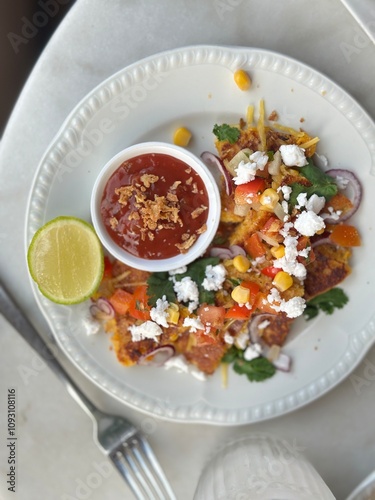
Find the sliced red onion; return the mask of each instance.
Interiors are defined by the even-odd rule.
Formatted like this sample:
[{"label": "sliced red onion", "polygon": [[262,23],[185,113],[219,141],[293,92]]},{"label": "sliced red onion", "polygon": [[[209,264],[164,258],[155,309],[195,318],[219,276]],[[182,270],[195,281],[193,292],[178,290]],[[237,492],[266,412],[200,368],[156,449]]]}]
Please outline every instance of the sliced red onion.
[{"label": "sliced red onion", "polygon": [[281,351],[277,359],[275,359],[272,363],[278,370],[286,372],[289,372],[291,368],[291,360],[290,356]]},{"label": "sliced red onion", "polygon": [[235,256],[240,255],[246,256],[246,253],[244,249],[238,245],[232,245],[228,248],[229,247],[212,247],[210,250],[210,256],[213,257],[218,257],[223,260],[229,259],[233,259]]},{"label": "sliced red onion", "polygon": [[174,355],[175,351],[174,347],[171,345],[165,345],[156,348],[152,351],[140,357],[138,361],[138,365],[149,366],[160,367],[169,359]]},{"label": "sliced red onion", "polygon": [[217,156],[210,152],[206,151],[201,154],[201,158],[207,166],[216,167],[224,177],[225,187],[227,195],[231,195],[233,191],[233,183],[232,178],[230,174],[225,167],[221,159]]},{"label": "sliced red onion", "polygon": [[222,247],[212,247],[210,250],[210,256],[213,257],[218,257],[222,260],[232,259],[232,252],[228,249],[230,248]]},{"label": "sliced red onion", "polygon": [[325,232],[321,235],[317,235],[313,237],[310,241],[311,241],[311,246],[312,248],[316,248],[318,246],[324,245],[326,244],[335,245],[330,238],[330,234],[329,232]]},{"label": "sliced red onion", "polygon": [[[338,218],[334,218],[326,217],[325,222],[332,224],[336,224],[347,220],[354,215],[354,213],[358,210],[362,197],[362,187],[358,179],[355,174],[351,171],[344,169],[331,169],[326,172],[326,174],[334,178],[336,181],[340,190],[349,198],[353,205],[352,209],[338,216]],[[341,177],[348,185],[340,187],[339,181]]]},{"label": "sliced red onion", "polygon": [[241,255],[246,256],[246,252],[241,246],[237,245],[231,245],[229,248],[229,249],[231,252],[233,257],[238,256],[236,255]]},{"label": "sliced red onion", "polygon": [[95,303],[90,306],[90,312],[92,316],[96,319],[103,320],[111,319],[115,316],[115,312],[112,305],[111,304],[106,298],[99,298]]}]

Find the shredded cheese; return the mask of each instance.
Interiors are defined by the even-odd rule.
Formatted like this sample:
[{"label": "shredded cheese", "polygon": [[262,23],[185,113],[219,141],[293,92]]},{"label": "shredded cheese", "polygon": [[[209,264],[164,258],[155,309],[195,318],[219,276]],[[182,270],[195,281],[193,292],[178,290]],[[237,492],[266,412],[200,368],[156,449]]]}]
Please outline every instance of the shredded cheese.
[{"label": "shredded cheese", "polygon": [[305,149],[306,149],[314,145],[320,141],[319,137],[315,137],[306,142],[299,145],[300,148]]},{"label": "shredded cheese", "polygon": [[254,116],[254,105],[249,105],[247,108],[246,119],[248,126],[250,126],[253,124]]},{"label": "shredded cheese", "polygon": [[259,116],[257,126],[257,128],[261,142],[260,147],[260,151],[266,151],[267,149],[266,137],[265,128],[265,114],[264,101],[265,100],[261,99],[259,105]]}]

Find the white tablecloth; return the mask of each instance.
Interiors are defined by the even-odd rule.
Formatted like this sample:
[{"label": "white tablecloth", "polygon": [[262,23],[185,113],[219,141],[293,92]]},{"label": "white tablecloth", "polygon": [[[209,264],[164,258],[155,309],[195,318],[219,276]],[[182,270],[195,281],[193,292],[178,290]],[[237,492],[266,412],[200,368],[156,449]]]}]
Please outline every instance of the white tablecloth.
[{"label": "white tablecloth", "polygon": [[[24,236],[24,219],[30,185],[40,159],[68,113],[87,92],[115,71],[141,58],[166,49],[196,44],[237,45],[272,49],[301,60],[328,75],[355,97],[371,116],[375,117],[373,86],[375,74],[375,47],[338,0],[293,1],[255,0],[161,0],[157,1],[77,0],[38,61],[18,101],[1,142],[0,158],[1,182],[0,276],[37,327],[46,335],[47,328],[31,292],[25,261]],[[118,474],[105,467],[105,458],[93,443],[91,422],[47,369],[42,367],[32,350],[0,316],[0,497],[6,499],[37,500],[89,498],[95,500],[131,498],[130,491]],[[115,401],[92,385],[62,356],[62,361],[74,378],[101,408],[128,416],[145,431],[176,492],[178,499],[191,499],[201,470],[217,447],[229,439],[251,432],[270,432],[298,445],[314,465],[338,499],[343,499],[375,466],[374,420],[375,408],[375,347],[353,373],[363,381],[360,391],[352,376],[326,395],[308,406],[278,419],[237,428],[169,423],[134,411]],[[5,476],[9,469],[7,461],[5,408],[7,387],[17,387],[17,425],[19,439],[17,449],[17,494],[8,491]]]}]

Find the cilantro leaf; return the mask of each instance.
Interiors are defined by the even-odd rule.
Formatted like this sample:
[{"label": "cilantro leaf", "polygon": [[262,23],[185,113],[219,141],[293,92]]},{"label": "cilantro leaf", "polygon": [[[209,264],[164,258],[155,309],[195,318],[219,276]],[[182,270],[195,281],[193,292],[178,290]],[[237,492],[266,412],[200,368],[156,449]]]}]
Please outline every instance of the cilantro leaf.
[{"label": "cilantro leaf", "polygon": [[221,360],[221,362],[229,364],[233,362],[238,357],[239,353],[239,349],[238,349],[234,346],[232,346],[224,355]]},{"label": "cilantro leaf", "polygon": [[309,320],[317,316],[320,310],[328,314],[332,314],[335,308],[341,309],[349,300],[347,296],[344,291],[340,288],[334,288],[326,292],[315,297],[307,302],[304,314],[307,320]]},{"label": "cilantro leaf", "polygon": [[215,134],[219,141],[227,140],[232,144],[234,144],[239,139],[240,135],[240,130],[236,127],[232,127],[227,124],[225,124],[219,125],[215,124],[213,130],[214,136]]},{"label": "cilantro leaf", "polygon": [[275,374],[276,370],[275,366],[267,359],[263,357],[256,358],[249,361],[244,359],[244,351],[232,346],[222,358],[222,362],[227,363],[233,363],[233,370],[237,373],[246,375],[249,380],[259,382],[271,377]]},{"label": "cilantro leaf", "polygon": [[259,357],[249,361],[242,359],[238,359],[234,362],[233,367],[234,371],[239,374],[245,374],[250,381],[254,381],[259,382],[271,377],[275,374],[276,370],[275,366],[267,359],[263,357]]},{"label": "cilantro leaf", "polygon": [[215,291],[208,291],[203,288],[202,284],[205,278],[205,274],[206,268],[209,265],[215,266],[215,265],[219,264],[220,260],[218,257],[209,257],[207,258],[197,259],[187,267],[187,271],[185,273],[174,276],[178,282],[185,277],[189,277],[198,285],[199,295],[199,302],[201,303],[214,304],[215,298]]},{"label": "cilantro leaf", "polygon": [[[180,281],[185,277],[189,277],[197,284],[199,292],[199,302],[201,303],[214,304],[215,298],[215,292],[205,290],[202,285],[205,275],[206,267],[209,265],[216,266],[220,261],[219,257],[211,257],[199,259],[187,266],[187,271],[184,273],[174,275],[175,281]],[[176,302],[177,298],[174,289],[173,281],[171,280],[168,272],[153,272],[147,280],[148,288],[148,293],[149,297],[148,304],[154,307],[158,298],[160,298],[165,295],[168,302]]]},{"label": "cilantro leaf", "polygon": [[158,298],[161,298],[164,294],[168,302],[176,302],[176,297],[173,286],[173,282],[169,279],[170,277],[168,272],[156,272],[151,274],[147,281],[148,287],[147,292],[149,296],[148,304],[154,307]]},{"label": "cilantro leaf", "polygon": [[310,181],[312,185],[307,187],[298,183],[291,184],[292,191],[289,202],[293,206],[297,204],[297,198],[300,193],[307,193],[308,198],[313,194],[325,197],[328,202],[338,191],[337,184],[333,178],[325,173],[318,167],[314,165],[310,158],[306,166],[299,168],[299,173]]}]

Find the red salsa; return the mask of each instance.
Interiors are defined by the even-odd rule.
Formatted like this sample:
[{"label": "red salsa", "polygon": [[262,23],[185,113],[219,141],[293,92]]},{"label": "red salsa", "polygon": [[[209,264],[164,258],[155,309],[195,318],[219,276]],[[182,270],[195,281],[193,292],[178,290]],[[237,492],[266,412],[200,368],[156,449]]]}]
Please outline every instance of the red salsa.
[{"label": "red salsa", "polygon": [[108,233],[119,246],[135,256],[147,259],[162,259],[169,258],[188,251],[202,233],[207,230],[208,202],[208,193],[201,178],[187,163],[165,154],[152,153],[141,155],[127,160],[112,174],[105,187],[101,202],[101,217]]}]

